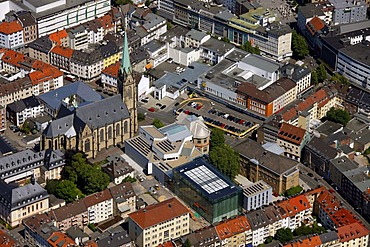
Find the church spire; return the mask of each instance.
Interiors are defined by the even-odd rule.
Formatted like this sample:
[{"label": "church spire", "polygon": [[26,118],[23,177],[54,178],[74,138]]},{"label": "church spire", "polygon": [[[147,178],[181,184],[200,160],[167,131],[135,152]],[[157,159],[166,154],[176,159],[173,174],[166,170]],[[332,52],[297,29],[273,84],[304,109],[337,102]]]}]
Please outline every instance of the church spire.
[{"label": "church spire", "polygon": [[131,65],[130,60],[128,47],[127,34],[127,30],[125,31],[124,40],[124,45],[123,47],[122,56],[120,68],[120,72],[123,74],[128,74],[131,69]]}]

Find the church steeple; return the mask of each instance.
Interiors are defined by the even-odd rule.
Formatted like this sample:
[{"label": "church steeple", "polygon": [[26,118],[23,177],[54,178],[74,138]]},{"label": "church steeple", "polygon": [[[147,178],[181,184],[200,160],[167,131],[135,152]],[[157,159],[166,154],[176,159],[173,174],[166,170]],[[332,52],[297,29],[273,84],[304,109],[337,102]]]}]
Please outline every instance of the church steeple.
[{"label": "church steeple", "polygon": [[131,66],[128,47],[127,35],[127,31],[126,30],[124,37],[124,44],[122,54],[120,69],[121,74],[128,74],[130,71],[131,73]]},{"label": "church steeple", "polygon": [[122,97],[122,99],[126,105],[130,115],[130,126],[128,130],[125,130],[125,133],[129,133],[130,138],[134,136],[135,132],[137,132],[138,128],[137,113],[137,84],[134,77],[134,72],[131,66],[129,54],[127,35],[127,30],[124,36],[124,42],[123,46],[122,57],[120,67],[118,78],[118,90]]}]

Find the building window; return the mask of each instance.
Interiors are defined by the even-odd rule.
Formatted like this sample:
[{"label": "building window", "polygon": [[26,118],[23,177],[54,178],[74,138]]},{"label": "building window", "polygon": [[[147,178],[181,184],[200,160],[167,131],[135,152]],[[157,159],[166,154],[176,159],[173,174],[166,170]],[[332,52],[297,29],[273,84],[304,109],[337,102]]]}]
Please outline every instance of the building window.
[{"label": "building window", "polygon": [[103,142],[104,140],[104,131],[102,128],[100,131],[100,142]]},{"label": "building window", "polygon": [[126,120],[124,123],[124,132],[125,134],[128,133],[128,124]]},{"label": "building window", "polygon": [[112,139],[112,126],[109,126],[108,129],[108,139]]},{"label": "building window", "polygon": [[116,127],[116,136],[120,135],[120,124],[117,124]]},{"label": "building window", "polygon": [[85,142],[85,143],[84,147],[85,145],[84,149],[85,147],[85,152],[89,152],[90,150],[90,141],[88,138]]}]

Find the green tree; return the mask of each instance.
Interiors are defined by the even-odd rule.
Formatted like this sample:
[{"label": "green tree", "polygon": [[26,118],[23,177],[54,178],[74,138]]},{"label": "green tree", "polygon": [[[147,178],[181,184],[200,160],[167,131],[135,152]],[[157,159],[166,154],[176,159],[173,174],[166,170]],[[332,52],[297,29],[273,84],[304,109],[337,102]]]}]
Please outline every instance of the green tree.
[{"label": "green tree", "polygon": [[220,129],[216,128],[213,128],[211,134],[210,139],[211,143],[211,148],[218,146],[223,146],[225,143],[224,131]]},{"label": "green tree", "polygon": [[233,150],[230,146],[229,146],[225,144],[224,145],[212,147],[212,148],[209,153],[209,158],[211,163],[223,173],[233,179],[239,172],[240,169],[239,154]]},{"label": "green tree", "polygon": [[327,74],[326,69],[324,65],[325,64],[320,64],[316,69],[317,77],[319,82],[321,82],[327,79]]},{"label": "green tree", "polygon": [[169,21],[167,23],[167,29],[169,30],[173,28],[173,24]]},{"label": "green tree", "polygon": [[333,82],[338,82],[345,85],[349,85],[350,83],[348,79],[342,75],[338,74],[340,73],[335,73],[331,78],[330,80]]},{"label": "green tree", "polygon": [[107,188],[108,185],[110,181],[110,179],[108,175],[100,170],[101,169],[91,169],[92,168],[85,170],[85,171],[81,176],[79,180],[79,183],[80,187],[85,194],[90,194],[101,191]]},{"label": "green tree", "polygon": [[277,231],[275,235],[275,239],[281,242],[281,243],[285,243],[293,239],[293,235],[292,231],[288,228],[282,228],[278,230]]},{"label": "green tree", "polygon": [[133,1],[131,0],[114,0],[115,5],[122,5],[129,4],[133,4]]},{"label": "green tree", "polygon": [[226,37],[222,37],[222,41],[227,42],[225,43],[230,43],[230,40]]},{"label": "green tree", "polygon": [[316,70],[313,70],[311,73],[311,84],[315,85],[318,84],[318,80],[319,82],[318,77]]},{"label": "green tree", "polygon": [[351,117],[349,113],[345,110],[337,108],[339,109],[337,109],[333,107],[327,112],[326,118],[331,121],[342,124],[342,125],[346,126],[349,121],[350,121]]},{"label": "green tree", "polygon": [[23,133],[28,134],[31,132],[31,129],[28,123],[29,122],[24,122],[24,123],[21,130],[22,130]]},{"label": "green tree", "polygon": [[144,113],[140,113],[139,111],[138,116],[138,121],[140,122],[145,120],[145,114]]},{"label": "green tree", "polygon": [[145,5],[146,6],[148,6],[149,7],[151,3],[151,1],[150,0],[146,0]]},{"label": "green tree", "polygon": [[189,239],[187,238],[184,243],[183,246],[186,247],[191,247],[191,243]]},{"label": "green tree", "polygon": [[272,242],[273,241],[273,237],[272,236],[268,236],[264,242],[264,244],[268,244]]},{"label": "green tree", "polygon": [[55,188],[55,196],[59,198],[63,199],[68,203],[69,203],[77,199],[82,196],[82,193],[81,192],[74,183],[68,180],[63,180],[59,182]]},{"label": "green tree", "polygon": [[128,182],[133,183],[137,181],[136,178],[130,177],[132,176],[128,176],[122,180],[122,183]]},{"label": "green tree", "polygon": [[152,126],[153,124],[156,128],[160,128],[164,127],[164,125],[159,119],[154,119],[152,123]]},{"label": "green tree", "polygon": [[54,180],[54,179],[52,180],[48,180],[46,185],[45,188],[49,194],[55,194],[56,189],[57,185],[61,182],[58,180]]},{"label": "green tree", "polygon": [[289,189],[286,191],[285,192],[285,196],[291,196],[296,195],[303,191],[303,188],[302,187],[298,185],[298,186],[293,187]]},{"label": "green tree", "polygon": [[252,45],[248,40],[245,44],[240,47],[241,49],[246,51],[250,53],[258,54],[258,55],[260,54],[260,50],[258,46],[254,47]]},{"label": "green tree", "polygon": [[304,37],[300,35],[295,31],[293,31],[292,34],[292,48],[294,56],[300,59],[301,58],[303,58],[309,54],[309,49],[306,41]]}]

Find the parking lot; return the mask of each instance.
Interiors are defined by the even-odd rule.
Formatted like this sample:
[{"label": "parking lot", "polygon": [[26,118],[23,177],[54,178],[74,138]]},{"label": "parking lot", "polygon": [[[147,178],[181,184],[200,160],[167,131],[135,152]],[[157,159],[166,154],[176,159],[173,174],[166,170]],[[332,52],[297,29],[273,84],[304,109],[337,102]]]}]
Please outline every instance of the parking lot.
[{"label": "parking lot", "polygon": [[212,102],[207,99],[199,98],[195,98],[182,103],[181,105],[177,110],[178,114],[182,112],[189,115],[202,116],[204,119],[206,124],[213,127],[219,128],[232,135],[243,137],[258,127],[261,121],[255,119],[249,116],[240,113],[226,107],[220,104]]}]

